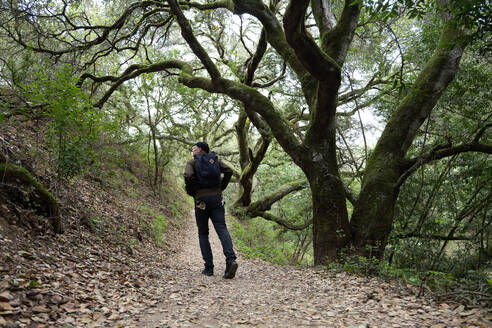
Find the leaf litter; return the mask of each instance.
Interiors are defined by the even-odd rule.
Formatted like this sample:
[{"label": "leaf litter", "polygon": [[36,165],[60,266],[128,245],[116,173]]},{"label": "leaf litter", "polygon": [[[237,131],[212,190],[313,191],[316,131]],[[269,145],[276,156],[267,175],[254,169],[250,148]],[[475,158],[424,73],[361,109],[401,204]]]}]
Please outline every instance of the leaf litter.
[{"label": "leaf litter", "polygon": [[[69,239],[77,236],[36,236],[35,245],[20,251],[9,250],[12,260],[0,265],[0,326],[13,327],[247,327],[255,326],[272,327],[491,327],[491,313],[486,309],[476,308],[468,309],[462,305],[440,303],[430,298],[417,298],[415,290],[400,283],[314,268],[279,266],[257,259],[238,258],[240,267],[234,280],[226,280],[221,277],[225,266],[220,244],[215,234],[211,234],[215,260],[215,275],[211,277],[201,276],[202,263],[195,229],[191,216],[183,226],[182,237],[175,239],[176,250],[168,251],[149,245],[136,248],[133,256],[126,254],[124,250],[79,239],[79,243],[68,243]],[[0,236],[1,249],[12,241]]]}]

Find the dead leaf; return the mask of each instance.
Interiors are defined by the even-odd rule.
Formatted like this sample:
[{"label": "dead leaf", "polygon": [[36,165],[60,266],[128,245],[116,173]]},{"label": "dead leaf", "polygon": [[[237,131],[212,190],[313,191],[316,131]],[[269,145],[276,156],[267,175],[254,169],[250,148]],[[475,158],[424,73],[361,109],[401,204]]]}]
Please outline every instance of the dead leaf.
[{"label": "dead leaf", "polygon": [[5,302],[0,302],[0,311],[13,311],[14,309],[9,303]]},{"label": "dead leaf", "polygon": [[45,306],[36,306],[32,308],[32,312],[36,314],[50,312],[50,310]]},{"label": "dead leaf", "polygon": [[0,302],[8,302],[14,298],[9,292],[5,291],[5,292],[0,293]]},{"label": "dead leaf", "polygon": [[461,305],[455,309],[454,312],[457,313],[463,312],[465,308],[464,305]]},{"label": "dead leaf", "polygon": [[114,311],[108,319],[109,320],[119,320],[120,318],[120,317],[119,313],[115,312]]}]

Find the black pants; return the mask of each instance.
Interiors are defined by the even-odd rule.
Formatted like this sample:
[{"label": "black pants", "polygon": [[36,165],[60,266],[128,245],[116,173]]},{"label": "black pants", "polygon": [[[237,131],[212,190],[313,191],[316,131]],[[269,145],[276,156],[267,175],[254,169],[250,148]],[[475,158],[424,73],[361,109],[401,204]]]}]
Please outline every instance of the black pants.
[{"label": "black pants", "polygon": [[[209,239],[209,230],[208,221],[210,217],[216,232],[221,242],[224,254],[226,258],[226,263],[236,259],[231,238],[225,222],[225,212],[221,195],[208,195],[195,200],[195,216],[198,229],[199,241],[202,256],[206,267],[213,267],[213,257]],[[197,207],[196,206],[200,202],[205,202],[205,209],[203,210]]]}]

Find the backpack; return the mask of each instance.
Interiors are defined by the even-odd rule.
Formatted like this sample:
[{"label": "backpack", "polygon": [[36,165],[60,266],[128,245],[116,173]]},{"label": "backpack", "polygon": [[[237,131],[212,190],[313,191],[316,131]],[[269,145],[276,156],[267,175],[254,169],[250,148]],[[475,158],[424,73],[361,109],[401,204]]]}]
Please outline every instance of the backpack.
[{"label": "backpack", "polygon": [[221,174],[220,170],[218,156],[212,152],[207,154],[198,154],[194,155],[195,162],[194,166],[195,170],[195,174],[197,178],[199,186],[203,188],[211,188],[220,187],[221,179]]}]

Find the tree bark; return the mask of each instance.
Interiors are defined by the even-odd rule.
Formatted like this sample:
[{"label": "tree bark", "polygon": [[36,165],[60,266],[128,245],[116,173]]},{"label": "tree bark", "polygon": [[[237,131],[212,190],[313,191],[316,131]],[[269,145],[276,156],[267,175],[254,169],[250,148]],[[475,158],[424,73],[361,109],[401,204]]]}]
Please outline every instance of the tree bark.
[{"label": "tree bark", "polygon": [[339,252],[348,245],[350,240],[348,214],[345,199],[345,194],[341,180],[337,176],[323,169],[311,169],[311,173],[308,177],[312,193],[313,219],[313,239],[314,265],[322,265],[339,257]]}]

